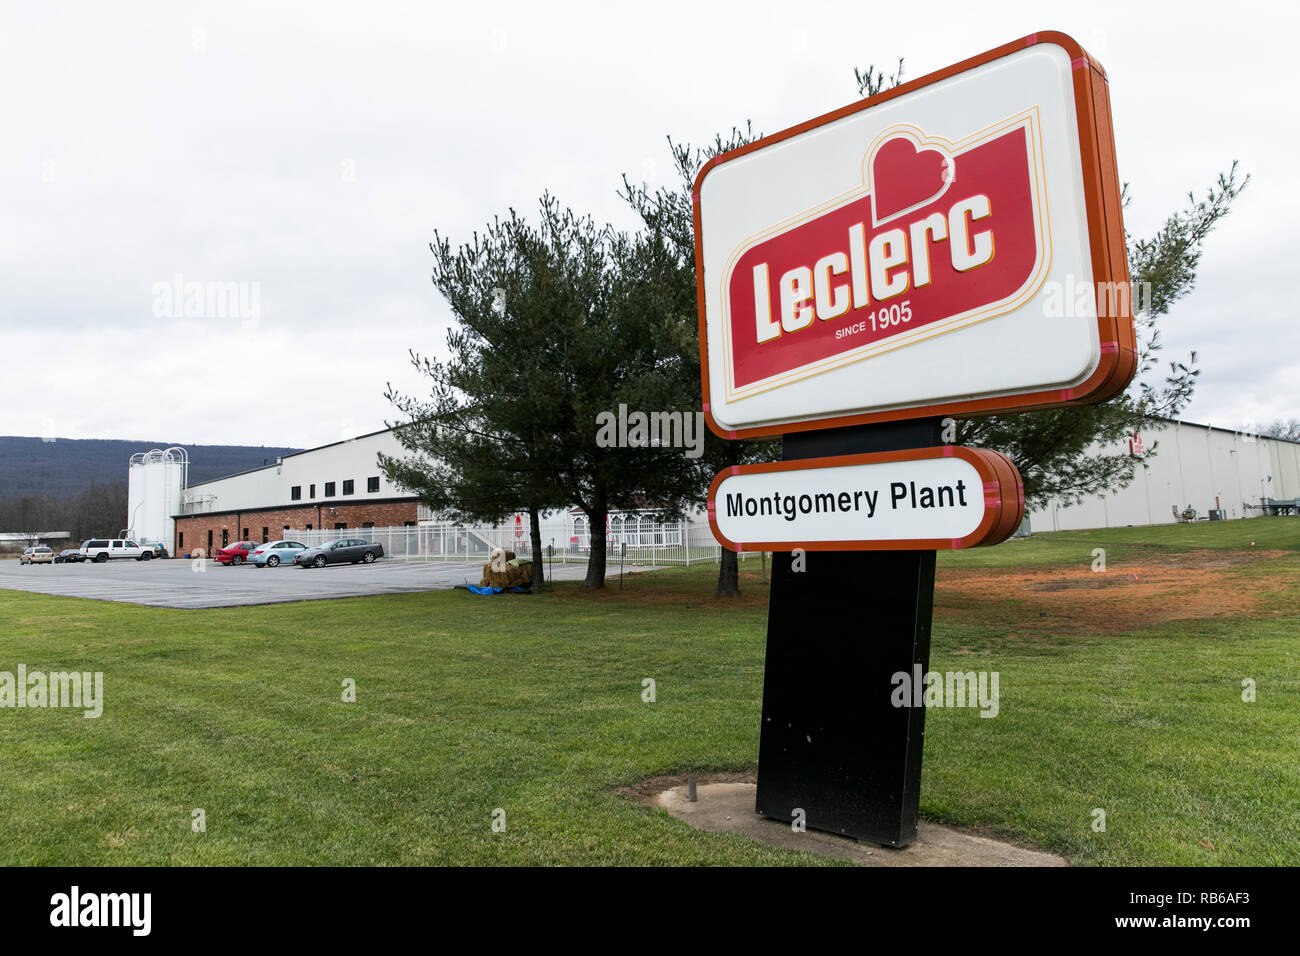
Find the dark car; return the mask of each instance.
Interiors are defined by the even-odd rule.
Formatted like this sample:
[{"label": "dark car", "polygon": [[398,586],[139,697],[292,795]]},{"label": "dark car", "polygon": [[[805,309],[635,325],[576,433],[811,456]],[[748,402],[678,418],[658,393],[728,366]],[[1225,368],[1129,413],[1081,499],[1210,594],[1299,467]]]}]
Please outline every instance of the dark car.
[{"label": "dark car", "polygon": [[53,559],[53,563],[78,563],[85,560],[79,548],[71,548],[60,551]]},{"label": "dark car", "polygon": [[383,548],[379,544],[361,539],[341,539],[316,548],[311,548],[294,555],[293,564],[305,567],[323,567],[327,564],[344,563],[371,563],[375,560],[384,556]]}]

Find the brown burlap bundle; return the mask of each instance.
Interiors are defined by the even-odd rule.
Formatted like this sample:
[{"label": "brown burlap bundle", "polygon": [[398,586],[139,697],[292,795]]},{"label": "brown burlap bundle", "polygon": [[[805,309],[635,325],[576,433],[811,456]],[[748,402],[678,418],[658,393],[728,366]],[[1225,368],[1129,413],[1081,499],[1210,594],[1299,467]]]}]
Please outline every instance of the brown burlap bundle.
[{"label": "brown burlap bundle", "polygon": [[[483,575],[479,586],[487,586],[504,588],[530,585],[532,576],[531,563],[523,563],[516,567],[507,565],[503,571],[496,570],[493,566],[494,562],[490,561],[483,566]],[[505,552],[507,561],[514,560],[515,556],[512,552]]]}]

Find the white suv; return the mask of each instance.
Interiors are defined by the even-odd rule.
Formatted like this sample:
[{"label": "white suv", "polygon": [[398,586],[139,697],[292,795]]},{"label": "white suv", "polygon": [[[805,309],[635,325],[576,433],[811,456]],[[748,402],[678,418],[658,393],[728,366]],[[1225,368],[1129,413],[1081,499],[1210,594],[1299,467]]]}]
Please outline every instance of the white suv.
[{"label": "white suv", "polygon": [[153,556],[152,549],[143,547],[128,539],[92,539],[85,542],[80,550],[83,560],[102,563],[115,558],[133,558],[137,560],[150,560]]}]

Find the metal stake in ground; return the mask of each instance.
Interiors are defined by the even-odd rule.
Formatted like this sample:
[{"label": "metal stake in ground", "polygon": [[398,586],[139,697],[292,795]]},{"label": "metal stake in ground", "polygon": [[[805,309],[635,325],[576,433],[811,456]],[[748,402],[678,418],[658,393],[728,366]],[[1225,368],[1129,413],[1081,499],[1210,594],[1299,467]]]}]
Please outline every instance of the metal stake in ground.
[{"label": "metal stake in ground", "polygon": [[[892,675],[928,669],[935,561],[932,551],[808,551],[795,566],[791,552],[774,552],[765,669],[756,810],[769,817],[792,821],[801,809],[807,826],[892,846],[905,846],[916,838],[925,709],[891,705]],[[937,418],[784,435],[783,458],[787,460],[928,447],[941,443]]]}]

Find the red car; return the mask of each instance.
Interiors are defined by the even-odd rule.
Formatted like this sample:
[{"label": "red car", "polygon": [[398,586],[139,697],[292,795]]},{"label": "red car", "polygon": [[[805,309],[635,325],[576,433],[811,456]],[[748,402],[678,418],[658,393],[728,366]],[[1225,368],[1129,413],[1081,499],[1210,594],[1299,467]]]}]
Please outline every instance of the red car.
[{"label": "red car", "polygon": [[217,551],[213,558],[217,563],[238,566],[247,562],[251,551],[259,547],[258,543],[250,541],[239,541],[231,544]]}]

